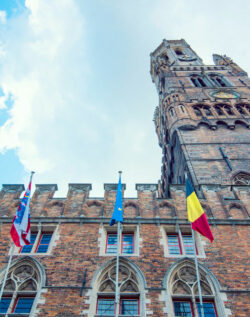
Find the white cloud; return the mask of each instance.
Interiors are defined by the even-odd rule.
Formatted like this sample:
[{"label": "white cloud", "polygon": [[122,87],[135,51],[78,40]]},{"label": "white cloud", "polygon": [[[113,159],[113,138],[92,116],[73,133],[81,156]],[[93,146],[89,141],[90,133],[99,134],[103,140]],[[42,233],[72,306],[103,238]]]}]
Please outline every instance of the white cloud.
[{"label": "white cloud", "polygon": [[6,22],[6,12],[5,11],[1,11],[0,9],[0,23],[5,24]]},{"label": "white cloud", "polygon": [[84,100],[86,77],[89,72],[84,59],[85,50],[84,19],[73,0],[42,1],[36,0],[26,0],[26,6],[29,11],[25,11],[22,15],[8,22],[9,28],[3,40],[5,53],[1,58],[2,69],[0,75],[1,85],[5,94],[1,99],[1,108],[7,95],[11,93],[14,99],[14,105],[10,112],[10,118],[0,129],[0,151],[17,147],[20,160],[27,170],[35,170],[39,173],[51,172],[58,164],[57,160],[60,156],[60,168],[68,159],[66,151],[58,152],[63,143],[69,145],[71,138],[76,138],[80,145],[80,134],[77,128],[83,124],[85,131],[90,123],[82,114],[89,111],[89,106],[85,107]]}]

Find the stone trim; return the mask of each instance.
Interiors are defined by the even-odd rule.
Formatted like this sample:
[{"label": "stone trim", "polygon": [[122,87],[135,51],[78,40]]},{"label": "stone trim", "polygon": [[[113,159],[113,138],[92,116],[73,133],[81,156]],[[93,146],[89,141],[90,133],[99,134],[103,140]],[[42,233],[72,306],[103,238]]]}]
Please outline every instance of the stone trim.
[{"label": "stone trim", "polygon": [[[117,191],[117,188],[118,184],[116,183],[104,183],[104,190],[107,191]],[[126,189],[126,185],[124,182],[122,185],[122,190],[125,190]]]},{"label": "stone trim", "polygon": [[83,191],[88,191],[92,190],[92,184],[88,183],[69,183],[68,186],[69,186],[69,190],[72,191],[78,190]]},{"label": "stone trim", "polygon": [[35,184],[36,190],[38,190],[40,192],[46,192],[57,191],[58,189],[58,188],[57,184]]},{"label": "stone trim", "polygon": [[157,191],[158,187],[158,184],[136,184],[135,187],[136,190],[139,191],[149,191],[154,192],[152,191]]},{"label": "stone trim", "polygon": [[4,192],[8,192],[8,193],[21,191],[21,192],[25,190],[25,188],[23,184],[3,184],[2,187]]},{"label": "stone trim", "polygon": [[[97,218],[75,217],[38,217],[40,218],[34,217],[31,218],[31,223],[39,223],[43,224],[48,223],[82,223],[80,224],[89,223],[102,223],[107,224],[110,222],[110,218],[104,217]],[[136,217],[138,218],[128,218],[124,219],[124,224],[157,224],[155,225],[164,224],[176,224],[185,225],[190,224],[187,219],[183,219],[175,218],[177,219],[152,218],[142,218]],[[208,219],[209,225],[250,225],[250,219]],[[0,217],[0,223],[4,224],[5,223],[12,223],[13,219],[14,218]]]}]

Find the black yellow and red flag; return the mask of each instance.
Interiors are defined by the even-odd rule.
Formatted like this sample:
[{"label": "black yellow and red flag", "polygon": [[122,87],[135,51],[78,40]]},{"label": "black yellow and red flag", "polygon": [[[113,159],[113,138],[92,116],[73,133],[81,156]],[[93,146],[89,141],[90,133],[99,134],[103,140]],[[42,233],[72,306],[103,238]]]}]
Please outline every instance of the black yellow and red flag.
[{"label": "black yellow and red flag", "polygon": [[186,189],[187,209],[188,219],[192,224],[192,229],[198,232],[209,239],[212,243],[214,239],[214,238],[207,220],[206,215],[201,205],[191,184],[187,177],[186,178]]}]

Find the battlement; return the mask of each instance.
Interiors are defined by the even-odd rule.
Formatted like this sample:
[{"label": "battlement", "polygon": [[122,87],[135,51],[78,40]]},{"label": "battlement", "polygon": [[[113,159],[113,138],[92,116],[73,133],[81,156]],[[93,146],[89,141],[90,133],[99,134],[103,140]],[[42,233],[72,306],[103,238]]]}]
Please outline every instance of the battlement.
[{"label": "battlement", "polygon": [[[111,217],[115,204],[117,184],[104,184],[104,197],[95,198],[89,196],[92,189],[92,185],[83,183],[69,183],[67,196],[62,198],[54,198],[55,191],[58,189],[57,184],[37,184],[30,203],[31,213],[33,217],[73,217],[100,218]],[[157,184],[136,184],[137,197],[133,198],[127,198],[125,194],[126,188],[126,184],[122,184],[123,194],[124,218],[135,219],[141,218],[174,219],[186,219],[186,209],[185,186],[172,184],[170,186],[170,198],[159,198]],[[209,219],[248,219],[250,215],[248,200],[248,196],[250,192],[250,187],[246,185],[231,185],[231,186],[216,184],[205,184],[196,189],[198,195],[201,203]],[[0,218],[12,218],[16,212],[24,187],[22,184],[4,184],[0,193]]]}]

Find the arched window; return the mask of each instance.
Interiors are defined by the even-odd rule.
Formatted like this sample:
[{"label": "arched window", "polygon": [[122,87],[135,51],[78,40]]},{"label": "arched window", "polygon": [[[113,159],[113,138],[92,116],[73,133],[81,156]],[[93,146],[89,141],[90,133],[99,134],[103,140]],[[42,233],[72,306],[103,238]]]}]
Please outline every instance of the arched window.
[{"label": "arched window", "polygon": [[169,113],[171,117],[174,117],[175,114],[174,109],[172,106],[169,110]]},{"label": "arched window", "polygon": [[[166,308],[168,311],[168,316],[199,317],[201,316],[197,279],[194,262],[186,259],[170,267],[166,280],[165,278],[167,293],[167,303]],[[214,317],[218,317],[217,312],[225,310],[223,302],[220,296],[220,291],[218,288],[218,282],[210,272],[199,265],[199,269],[201,288],[203,302],[204,314],[205,316]]]},{"label": "arched window", "polygon": [[219,117],[220,116],[221,116],[225,115],[224,111],[223,111],[221,106],[217,105],[213,108],[216,110],[216,111]]},{"label": "arched window", "polygon": [[245,116],[249,116],[250,110],[250,106],[248,105],[243,104],[240,104],[236,105],[236,108],[239,113]]},{"label": "arched window", "polygon": [[215,74],[210,74],[209,77],[214,84],[219,87],[225,87],[230,86],[222,76]]},{"label": "arched window", "polygon": [[231,107],[228,105],[224,105],[224,107],[223,107],[228,115],[234,115],[234,112],[233,112]]},{"label": "arched window", "polygon": [[183,55],[183,53],[181,49],[176,49],[175,51],[176,55],[181,56]]},{"label": "arched window", "polygon": [[250,183],[250,175],[246,173],[240,172],[242,173],[239,173],[234,177],[233,182],[234,185],[248,185],[249,187]]},{"label": "arched window", "polygon": [[[0,303],[0,313],[3,314],[20,314],[29,315],[32,309],[34,309],[34,304],[37,293],[41,288],[41,276],[40,272],[38,268],[33,261],[29,258],[25,258],[20,261],[18,261],[10,268],[5,285],[3,294],[2,299]],[[2,272],[1,280],[3,281],[3,277],[5,272]]]},{"label": "arched window", "polygon": [[191,80],[195,87],[207,87],[209,86],[206,80],[202,77],[198,75],[192,75],[191,78]]},{"label": "arched window", "polygon": [[[120,259],[119,268],[119,292],[120,296],[119,311],[119,315],[130,316],[144,316],[145,309],[143,306],[144,299],[142,297],[142,285],[141,280],[137,273],[135,269],[122,259]],[[116,262],[113,262],[104,269],[100,275],[97,281],[97,296],[96,301],[95,316],[114,316],[115,312],[115,292],[116,270]]]},{"label": "arched window", "polygon": [[195,113],[197,117],[201,117],[202,115],[202,113],[198,107],[193,107]]},{"label": "arched window", "polygon": [[203,106],[203,109],[206,115],[209,116],[213,116],[212,112],[211,111],[209,106]]}]

